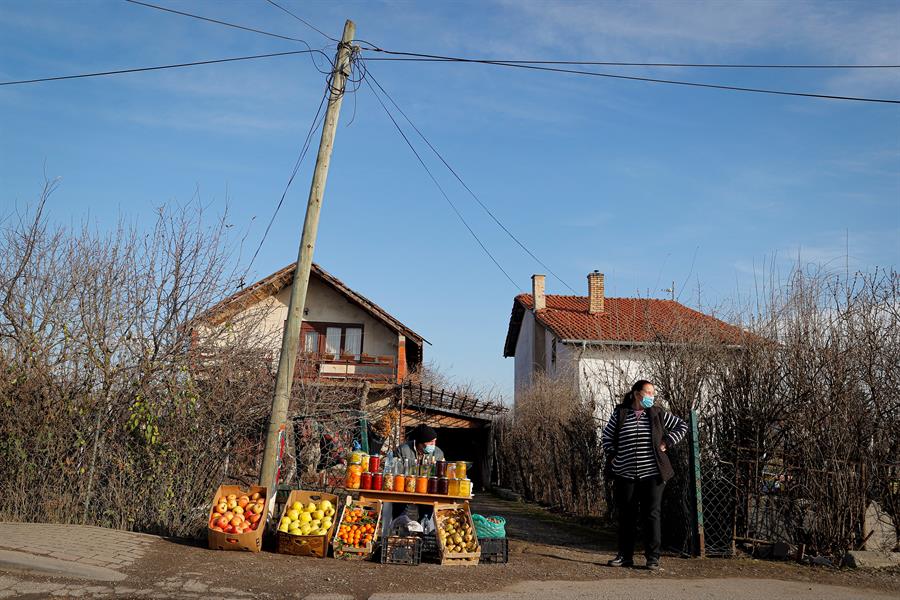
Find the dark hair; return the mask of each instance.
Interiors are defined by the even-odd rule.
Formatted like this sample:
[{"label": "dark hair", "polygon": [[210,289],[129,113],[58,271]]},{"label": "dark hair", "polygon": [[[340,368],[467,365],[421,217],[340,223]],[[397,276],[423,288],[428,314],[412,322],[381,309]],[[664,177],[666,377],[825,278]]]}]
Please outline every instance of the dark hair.
[{"label": "dark hair", "polygon": [[630,404],[634,401],[635,394],[639,392],[647,385],[653,383],[649,381],[641,379],[634,383],[629,392],[624,395],[622,399],[621,404],[626,406]]}]

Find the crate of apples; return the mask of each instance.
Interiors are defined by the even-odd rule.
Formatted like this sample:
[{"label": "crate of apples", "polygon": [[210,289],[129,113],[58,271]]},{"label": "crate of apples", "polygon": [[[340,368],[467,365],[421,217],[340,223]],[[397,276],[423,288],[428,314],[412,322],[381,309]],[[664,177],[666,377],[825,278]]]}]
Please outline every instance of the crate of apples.
[{"label": "crate of apples", "polygon": [[266,488],[255,486],[243,491],[240,487],[224,485],[219,487],[215,495],[208,522],[208,535],[210,548],[259,551],[265,522],[268,498]]}]

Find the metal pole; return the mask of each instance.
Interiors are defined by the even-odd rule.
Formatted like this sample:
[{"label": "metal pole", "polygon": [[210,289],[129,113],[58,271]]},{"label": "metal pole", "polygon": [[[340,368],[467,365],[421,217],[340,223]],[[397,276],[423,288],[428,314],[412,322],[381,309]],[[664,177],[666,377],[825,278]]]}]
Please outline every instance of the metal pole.
[{"label": "metal pole", "polygon": [[274,498],[278,432],[287,419],[287,415],[300,334],[319,219],[329,167],[346,81],[351,69],[351,42],[355,34],[355,24],[348,19],[344,27],[342,39],[338,47],[334,69],[331,76],[331,89],[319,148],[308,199],[308,203],[292,285],[286,324],[284,329],[271,412],[260,476],[260,485],[267,487]]}]

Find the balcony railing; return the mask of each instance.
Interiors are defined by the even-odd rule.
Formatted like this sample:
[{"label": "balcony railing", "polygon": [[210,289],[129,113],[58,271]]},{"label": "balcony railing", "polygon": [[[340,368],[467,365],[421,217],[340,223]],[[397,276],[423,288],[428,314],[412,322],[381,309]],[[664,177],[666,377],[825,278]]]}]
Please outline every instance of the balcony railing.
[{"label": "balcony railing", "polygon": [[314,379],[356,380],[387,383],[397,383],[397,369],[396,358],[392,356],[373,356],[365,354],[357,355],[346,354],[342,355],[327,354],[301,353],[298,357],[295,369],[295,378]]}]

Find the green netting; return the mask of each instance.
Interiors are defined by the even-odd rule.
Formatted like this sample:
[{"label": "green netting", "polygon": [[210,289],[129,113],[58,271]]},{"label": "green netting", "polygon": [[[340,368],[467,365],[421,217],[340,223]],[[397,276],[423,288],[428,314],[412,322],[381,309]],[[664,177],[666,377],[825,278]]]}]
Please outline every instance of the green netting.
[{"label": "green netting", "polygon": [[506,538],[505,528],[506,520],[504,517],[498,516],[485,517],[478,514],[473,514],[472,517],[475,527],[476,534],[478,538]]}]

